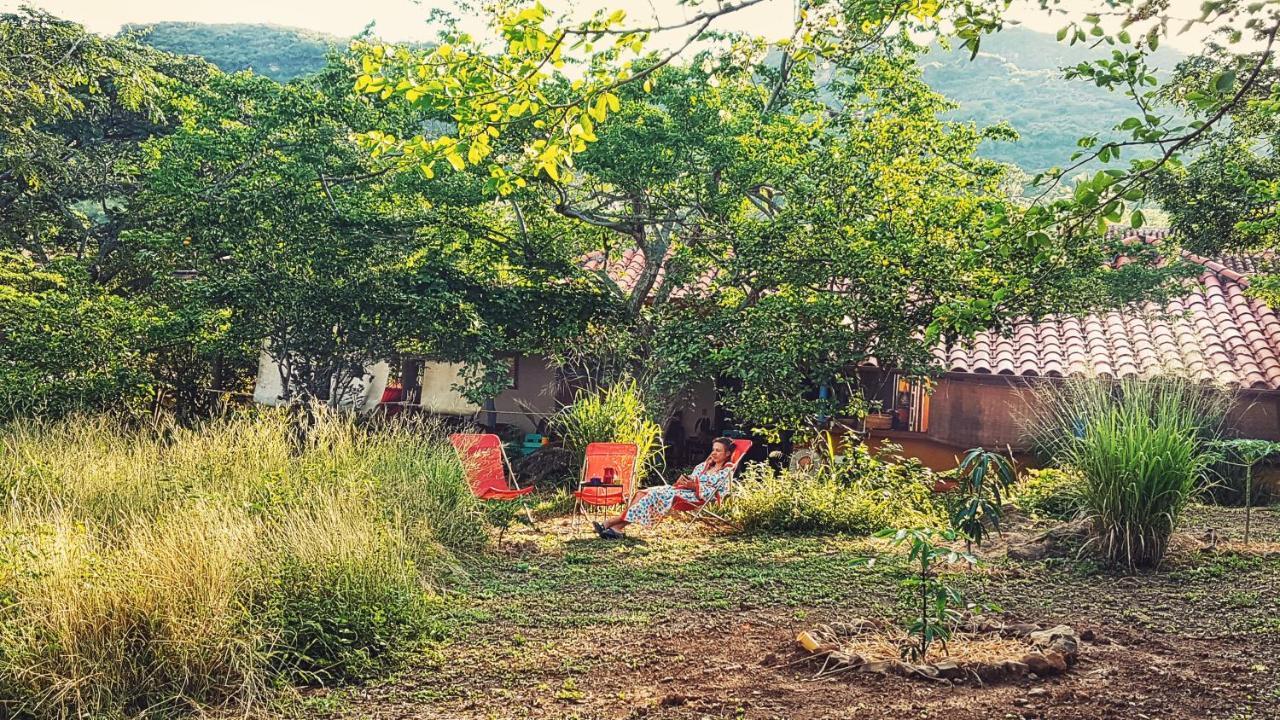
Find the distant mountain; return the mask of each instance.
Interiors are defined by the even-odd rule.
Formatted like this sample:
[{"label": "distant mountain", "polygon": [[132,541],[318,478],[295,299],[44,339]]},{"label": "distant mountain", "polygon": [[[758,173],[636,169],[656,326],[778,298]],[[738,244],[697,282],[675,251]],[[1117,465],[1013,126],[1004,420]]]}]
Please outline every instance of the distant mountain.
[{"label": "distant mountain", "polygon": [[[934,47],[921,58],[924,76],[932,86],[961,105],[949,117],[985,125],[1006,121],[1022,135],[1018,143],[990,143],[982,149],[985,156],[1015,164],[1031,174],[1055,165],[1066,165],[1079,137],[1095,132],[1106,133],[1112,125],[1135,112],[1130,101],[1086,82],[1063,80],[1061,68],[1101,55],[1102,50],[1059,43],[1050,35],[1014,27],[984,38],[980,54],[970,62],[967,51]],[[121,32],[138,33],[144,42],[173,53],[202,56],[227,72],[248,69],[283,82],[324,67],[326,52],[346,45],[349,39],[300,29],[270,25],[164,22],[151,25],[127,25]],[[1162,48],[1153,55],[1157,65],[1168,72],[1185,56],[1175,50]]]},{"label": "distant mountain", "polygon": [[345,47],[350,39],[297,28],[258,24],[209,24],[185,22],[163,22],[147,25],[125,25],[120,34],[136,35],[142,41],[156,48],[176,54],[201,56],[227,72],[250,69],[259,74],[283,82],[318,70],[324,66],[327,53],[334,49]]},{"label": "distant mountain", "polygon": [[[1096,132],[1106,135],[1112,126],[1136,112],[1131,100],[1082,80],[1064,80],[1061,68],[1105,55],[1104,46],[1092,50],[1081,44],[1071,46],[1057,42],[1054,36],[1014,27],[984,38],[978,56],[970,62],[968,50],[934,48],[920,59],[926,81],[937,90],[961,105],[949,117],[989,125],[1005,120],[1022,136],[1018,143],[992,143],[982,149],[985,156],[1015,164],[1032,174],[1056,165],[1065,167],[1079,137]],[[1171,71],[1186,55],[1163,46],[1152,55],[1152,63],[1164,71]]]}]

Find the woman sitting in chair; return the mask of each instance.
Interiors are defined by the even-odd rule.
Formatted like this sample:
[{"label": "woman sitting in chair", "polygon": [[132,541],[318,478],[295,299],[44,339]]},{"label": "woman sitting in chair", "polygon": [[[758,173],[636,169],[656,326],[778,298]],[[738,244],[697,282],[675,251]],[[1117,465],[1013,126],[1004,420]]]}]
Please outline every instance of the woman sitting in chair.
[{"label": "woman sitting in chair", "polygon": [[723,437],[713,440],[711,452],[707,459],[695,467],[690,475],[681,475],[674,485],[650,488],[640,493],[622,514],[603,523],[593,523],[598,534],[604,539],[619,539],[623,537],[622,530],[631,523],[646,525],[654,524],[669,514],[676,498],[681,498],[692,503],[712,502],[726,493],[733,468],[731,461],[734,445],[731,439]]}]

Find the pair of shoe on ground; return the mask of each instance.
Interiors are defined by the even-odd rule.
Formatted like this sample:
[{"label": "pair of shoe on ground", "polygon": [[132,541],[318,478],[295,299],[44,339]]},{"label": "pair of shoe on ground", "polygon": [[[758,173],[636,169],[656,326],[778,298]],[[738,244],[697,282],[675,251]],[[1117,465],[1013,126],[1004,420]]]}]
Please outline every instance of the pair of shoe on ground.
[{"label": "pair of shoe on ground", "polygon": [[593,521],[592,524],[598,536],[603,539],[614,540],[624,539],[625,535],[614,528],[606,527],[600,523]]}]

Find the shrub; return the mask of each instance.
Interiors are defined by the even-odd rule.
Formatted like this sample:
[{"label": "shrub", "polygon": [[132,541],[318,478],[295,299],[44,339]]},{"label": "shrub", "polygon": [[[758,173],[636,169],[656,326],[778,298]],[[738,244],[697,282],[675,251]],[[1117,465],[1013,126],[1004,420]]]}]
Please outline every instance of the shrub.
[{"label": "shrub", "polygon": [[9,519],[5,526],[3,602],[0,620],[0,708],[15,716],[56,717],[171,710],[233,699],[251,706],[264,699],[270,684],[264,670],[267,643],[263,634],[249,623],[243,594],[258,584],[257,558],[264,547],[255,523],[234,509],[200,504],[157,519],[139,518],[116,544],[81,523],[62,517]]},{"label": "shrub", "polygon": [[1072,469],[1050,468],[1028,469],[1014,489],[1014,504],[1030,514],[1058,520],[1069,520],[1080,512],[1080,487],[1085,481],[1078,471]]},{"label": "shrub", "polygon": [[422,579],[410,558],[404,533],[378,514],[373,499],[355,494],[334,495],[327,492],[284,514],[271,531],[281,544],[272,567],[272,583],[254,614],[274,635],[272,666],[303,682],[328,682],[368,678],[396,659],[397,649],[406,649],[432,624]]},{"label": "shrub", "polygon": [[564,408],[552,418],[552,429],[562,440],[563,446],[574,453],[575,461],[574,467],[580,467],[588,444],[595,442],[633,443],[638,447],[637,485],[650,474],[661,472],[662,450],[662,428],[648,415],[635,380],[628,379],[597,391],[579,391],[573,403]]},{"label": "shrub", "polygon": [[977,447],[969,450],[956,470],[958,502],[949,515],[953,529],[962,534],[965,539],[967,550],[971,544],[980,545],[989,532],[988,524],[998,531],[1002,504],[1002,493],[1008,491],[1015,481],[1016,472],[1010,459],[996,452]]},{"label": "shrub", "polygon": [[1056,519],[1068,519],[1074,517],[1080,510],[1080,493],[1084,480],[1078,471],[1070,469],[1045,468],[1028,470],[1015,488],[1014,501],[1017,507],[1031,514]]},{"label": "shrub", "polygon": [[162,434],[129,431],[104,420],[87,418],[0,428],[0,485],[9,501],[0,512],[0,716],[64,717],[165,715],[172,711],[225,708],[240,713],[265,701],[278,679],[336,682],[370,675],[398,659],[396,651],[438,631],[431,588],[445,585],[466,554],[480,548],[489,535],[450,446],[431,427],[400,427],[369,435],[344,418],[323,417],[307,450],[293,455],[282,415],[264,413],[217,422],[198,431],[175,428]]},{"label": "shrub", "polygon": [[1059,465],[1075,467],[1082,474],[1081,503],[1094,525],[1094,541],[1109,560],[1132,567],[1158,564],[1187,504],[1202,485],[1211,457],[1207,447],[1217,435],[1230,400],[1226,393],[1173,377],[1147,381],[1129,380],[1110,382],[1095,380],[1070,381],[1061,390],[1043,394],[1037,414],[1031,419],[1030,430],[1039,447]]},{"label": "shrub", "polygon": [[869,535],[887,527],[912,526],[936,526],[944,521],[942,510],[933,497],[931,473],[917,463],[904,465],[887,462],[873,456],[860,445],[833,462],[811,471],[776,471],[766,465],[754,464],[744,469],[730,502],[731,517],[747,531],[790,533],[839,533]]}]

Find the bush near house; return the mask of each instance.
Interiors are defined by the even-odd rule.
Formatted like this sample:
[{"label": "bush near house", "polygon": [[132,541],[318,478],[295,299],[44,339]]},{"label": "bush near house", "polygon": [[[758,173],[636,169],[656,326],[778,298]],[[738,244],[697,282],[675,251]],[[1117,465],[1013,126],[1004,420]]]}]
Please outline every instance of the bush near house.
[{"label": "bush near house", "polygon": [[596,442],[634,443],[638,447],[636,481],[641,484],[649,475],[658,474],[662,469],[662,429],[651,417],[642,399],[638,383],[628,378],[601,389],[578,391],[573,403],[563,408],[552,420],[553,432],[562,439],[563,446],[574,454],[574,470],[581,467],[587,445]]},{"label": "bush near house", "polygon": [[1056,519],[1069,519],[1077,514],[1081,507],[1081,494],[1084,478],[1077,470],[1066,468],[1028,469],[1015,487],[1014,502],[1017,507],[1033,515]]},{"label": "bush near house", "polygon": [[779,471],[762,464],[749,465],[742,472],[730,504],[731,517],[746,531],[756,532],[870,535],[887,527],[940,527],[946,524],[945,511],[932,493],[933,473],[915,461],[888,462],[859,445],[811,470],[798,471],[786,470]]},{"label": "bush near house", "polygon": [[137,432],[98,418],[16,425],[0,430],[0,489],[10,501],[0,515],[0,715],[8,717],[118,717],[217,707],[251,708],[269,698],[278,680],[329,683],[370,676],[438,630],[435,592],[489,537],[451,449],[435,432],[399,428],[368,435],[348,421],[326,417],[316,429],[310,449],[292,454],[283,416],[269,414],[220,422],[196,431]]}]

